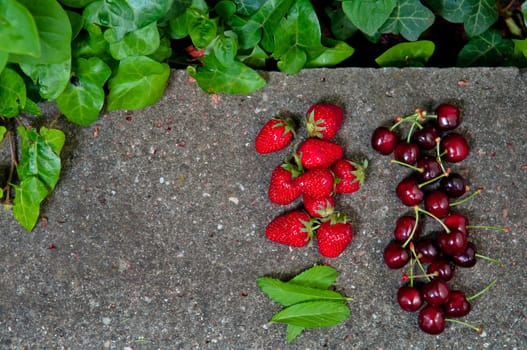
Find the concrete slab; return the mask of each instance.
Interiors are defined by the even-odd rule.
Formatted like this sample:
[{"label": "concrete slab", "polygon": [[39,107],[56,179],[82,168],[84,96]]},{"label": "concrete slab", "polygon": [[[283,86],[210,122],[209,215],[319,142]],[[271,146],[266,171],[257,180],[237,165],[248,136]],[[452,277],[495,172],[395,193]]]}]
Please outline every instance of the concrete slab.
[{"label": "concrete slab", "polygon": [[[267,72],[268,86],[249,96],[207,96],[181,71],[174,71],[165,96],[158,104],[140,111],[105,113],[95,125],[82,128],[59,122],[67,134],[63,173],[57,189],[42,208],[48,224],[39,223],[33,233],[24,232],[5,210],[1,212],[0,271],[0,349],[523,349],[527,348],[526,301],[527,153],[527,82],[525,72],[515,69],[310,69],[293,76]],[[451,325],[441,336],[428,336],[418,330],[416,315],[401,312],[394,299],[400,276],[383,265],[381,252],[389,241],[396,218],[406,211],[394,196],[395,185],[406,173],[372,151],[369,144],[372,130],[398,114],[410,114],[416,107],[427,108],[447,100],[463,107],[463,131],[473,148],[470,157],[455,168],[466,175],[472,188],[484,187],[483,195],[459,209],[470,216],[471,222],[510,226],[510,234],[480,231],[471,235],[482,253],[504,261],[505,267],[482,261],[472,269],[460,271],[453,285],[475,292],[497,277],[497,285],[474,303],[473,311],[465,320],[486,327],[482,336],[463,326]],[[348,250],[339,259],[321,259],[315,248],[292,249],[266,241],[263,228],[273,217],[287,209],[268,203],[266,193],[270,172],[287,153],[259,156],[251,148],[256,133],[267,119],[283,111],[302,117],[312,102],[333,101],[345,107],[345,123],[337,138],[351,158],[370,161],[367,183],[357,194],[339,197],[339,207],[351,216],[357,236]],[[350,319],[335,328],[306,331],[289,346],[285,341],[285,327],[266,323],[280,308],[259,291],[254,279],[262,275],[289,277],[316,263],[330,263],[341,272],[336,286],[353,299]],[[49,119],[56,112],[53,106],[46,106]]]}]

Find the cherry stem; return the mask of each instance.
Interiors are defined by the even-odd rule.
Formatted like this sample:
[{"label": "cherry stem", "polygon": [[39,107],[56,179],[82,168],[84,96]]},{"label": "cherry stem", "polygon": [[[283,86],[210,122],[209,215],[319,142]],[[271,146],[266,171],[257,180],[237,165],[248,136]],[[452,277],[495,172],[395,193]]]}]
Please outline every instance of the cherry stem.
[{"label": "cherry stem", "polygon": [[415,224],[409,236],[402,246],[404,248],[411,242],[416,231],[419,223],[419,215],[418,206],[414,206],[415,220]]},{"label": "cherry stem", "polygon": [[395,159],[390,160],[391,163],[403,166],[411,169],[420,173],[421,173],[425,170],[422,168],[420,168],[409,164],[404,162],[399,161]]},{"label": "cherry stem", "polygon": [[[427,276],[426,270],[420,261],[419,257],[416,252],[414,247],[413,242],[411,242],[409,247],[411,252],[413,256],[415,261],[424,275],[428,282],[431,280],[430,277]],[[413,274],[412,275],[413,277]]]},{"label": "cherry stem", "polygon": [[464,197],[457,201],[453,202],[452,202],[448,205],[451,207],[456,206],[460,204],[464,203],[478,195],[479,195],[483,192],[483,188],[479,188],[473,192],[469,195]]},{"label": "cherry stem", "polygon": [[421,188],[425,186],[435,182],[439,180],[444,177],[448,177],[450,173],[450,169],[449,168],[445,170],[444,169],[443,173],[429,180],[422,183],[418,184],[418,187]]},{"label": "cherry stem", "polygon": [[486,256],[476,253],[475,256],[482,259],[498,264],[500,266],[504,266],[504,263],[496,259]]},{"label": "cherry stem", "polygon": [[445,318],[445,321],[456,323],[461,325],[466,326],[474,330],[480,334],[483,332],[483,328],[482,327],[478,327],[466,322],[456,319],[449,318]]},{"label": "cherry stem", "polygon": [[480,296],[490,289],[491,288],[497,283],[497,280],[493,280],[483,289],[477,293],[471,296],[466,298],[468,302]]},{"label": "cherry stem", "polygon": [[447,233],[450,233],[451,231],[445,223],[440,219],[431,213],[424,209],[423,209],[416,205],[415,207],[414,205],[414,210],[421,212],[429,216],[437,221],[443,228]]}]

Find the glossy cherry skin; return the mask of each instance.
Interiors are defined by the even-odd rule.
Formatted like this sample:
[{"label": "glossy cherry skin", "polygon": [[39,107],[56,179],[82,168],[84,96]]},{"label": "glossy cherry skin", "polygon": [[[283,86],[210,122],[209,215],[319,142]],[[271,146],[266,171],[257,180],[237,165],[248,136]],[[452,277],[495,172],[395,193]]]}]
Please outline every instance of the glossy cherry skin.
[{"label": "glossy cherry skin", "polygon": [[426,210],[430,213],[436,217],[440,219],[447,217],[450,211],[449,198],[446,194],[440,191],[433,191],[425,195],[424,201],[424,205]]},{"label": "glossy cherry skin", "polygon": [[443,332],[445,328],[445,317],[444,312],[442,308],[430,305],[428,305],[420,311],[418,318],[418,324],[420,329],[426,333],[435,335]]},{"label": "glossy cherry skin", "polygon": [[410,255],[407,249],[403,248],[400,243],[396,242],[390,242],[385,248],[383,256],[385,263],[389,268],[394,269],[398,269],[405,266],[408,262],[410,258]]},{"label": "glossy cherry skin", "polygon": [[467,236],[462,231],[456,230],[452,230],[448,233],[445,231],[440,232],[437,237],[438,246],[445,254],[450,255],[459,255],[464,253],[467,247],[468,243]]},{"label": "glossy cherry skin", "polygon": [[420,181],[425,182],[433,179],[437,177],[443,173],[441,166],[437,161],[435,157],[427,156],[423,156],[418,159],[416,163],[416,167],[422,169],[422,172],[418,172],[417,176]]},{"label": "glossy cherry skin", "polygon": [[449,300],[444,306],[445,315],[448,317],[452,317],[457,318],[466,316],[471,310],[471,303],[468,301],[464,292],[457,290],[451,291]]},{"label": "glossy cherry skin", "polygon": [[468,268],[475,266],[476,262],[477,262],[476,255],[476,249],[475,245],[471,242],[468,242],[467,246],[465,250],[462,254],[451,256],[450,259],[458,266]]},{"label": "glossy cherry skin", "polygon": [[466,140],[465,137],[460,134],[452,132],[442,138],[440,142],[440,150],[442,155],[442,159],[448,162],[452,163],[456,163],[461,161],[465,159],[469,154],[470,149]]},{"label": "glossy cherry skin", "polygon": [[430,263],[427,268],[427,273],[430,274],[437,273],[437,278],[441,278],[445,281],[449,281],[453,278],[455,270],[455,265],[450,261],[444,258],[439,257]]},{"label": "glossy cherry skin", "polygon": [[425,284],[424,284],[422,288],[423,298],[429,305],[435,306],[439,306],[445,304],[449,300],[450,294],[450,289],[446,281],[439,278],[436,278]]},{"label": "glossy cherry skin", "polygon": [[404,163],[412,165],[416,163],[419,155],[419,148],[416,144],[412,143],[408,143],[405,141],[398,143],[394,150],[394,159]]},{"label": "glossy cherry skin", "polygon": [[436,122],[438,130],[444,131],[451,130],[456,128],[460,125],[461,121],[460,115],[460,111],[458,107],[454,105],[445,103],[438,106],[435,111],[437,117]]},{"label": "glossy cherry skin", "polygon": [[440,252],[439,248],[436,243],[433,239],[426,238],[418,241],[415,244],[415,251],[419,258],[420,262],[424,264],[429,263],[436,259]]},{"label": "glossy cherry skin", "polygon": [[443,223],[451,230],[456,230],[460,231],[464,233],[468,236],[468,230],[467,226],[469,225],[469,220],[465,215],[458,213],[452,213],[443,219]]},{"label": "glossy cherry skin", "polygon": [[[398,217],[394,231],[394,238],[398,241],[403,243],[407,241],[410,236],[416,225],[416,220],[414,216],[405,216]],[[417,240],[422,230],[422,224],[418,223],[413,235],[412,240]]]},{"label": "glossy cherry skin", "polygon": [[374,130],[372,135],[371,142],[373,149],[379,153],[383,155],[387,155],[392,153],[398,143],[398,136],[392,131],[386,127],[379,127]]},{"label": "glossy cherry skin", "polygon": [[446,177],[442,178],[439,182],[439,186],[441,190],[451,198],[456,198],[460,197],[467,192],[467,187],[464,177],[457,173],[451,173]]},{"label": "glossy cherry skin", "polygon": [[416,179],[412,177],[408,177],[399,182],[396,188],[396,193],[398,197],[404,205],[409,206],[413,206],[418,204],[422,202],[424,197],[424,193],[419,187],[419,185]]},{"label": "glossy cherry skin", "polygon": [[414,312],[420,309],[423,304],[423,298],[421,293],[418,288],[409,286],[403,286],[398,289],[397,296],[397,301],[401,308],[405,311],[410,312]]},{"label": "glossy cherry skin", "polygon": [[428,150],[433,149],[436,145],[436,140],[439,135],[437,129],[430,125],[426,125],[421,129],[415,131],[412,136],[412,141],[419,146],[422,150]]}]

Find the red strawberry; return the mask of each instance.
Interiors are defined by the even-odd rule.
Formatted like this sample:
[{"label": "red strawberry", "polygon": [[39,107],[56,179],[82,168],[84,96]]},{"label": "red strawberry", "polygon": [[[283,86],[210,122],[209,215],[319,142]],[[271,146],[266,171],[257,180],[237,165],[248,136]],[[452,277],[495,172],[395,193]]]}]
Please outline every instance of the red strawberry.
[{"label": "red strawberry", "polygon": [[316,235],[318,244],[318,252],[325,257],[334,258],[340,255],[347,247],[353,239],[353,232],[351,224],[347,220],[346,216],[342,214],[332,215],[332,219],[327,221],[322,222],[316,231]]},{"label": "red strawberry", "polygon": [[301,170],[293,164],[288,162],[285,162],[277,167],[272,171],[268,192],[268,196],[271,202],[280,205],[288,205],[301,195],[301,189],[294,183],[294,179],[301,174]]},{"label": "red strawberry", "polygon": [[316,138],[308,138],[301,143],[298,148],[297,154],[303,167],[307,169],[322,168],[328,168],[343,156],[344,152],[343,148],[338,144],[329,141]]},{"label": "red strawberry", "polygon": [[315,169],[308,170],[300,175],[295,179],[294,184],[299,187],[302,193],[316,199],[324,199],[331,196],[334,191],[335,182],[333,173],[329,169],[325,168],[317,168]]},{"label": "red strawberry", "polygon": [[320,103],[312,106],[308,109],[306,117],[306,126],[309,137],[316,137],[328,140],[334,137],[342,125],[343,119],[343,109],[336,105]]},{"label": "red strawberry", "polygon": [[303,201],[304,207],[309,214],[313,217],[318,218],[324,218],[330,216],[334,211],[336,205],[336,201],[335,197],[331,196],[326,198],[321,199],[317,199],[305,194],[303,196]]},{"label": "red strawberry", "polygon": [[294,210],[278,216],[273,219],[267,226],[265,234],[268,239],[277,243],[283,244],[294,247],[302,247],[307,245],[311,240],[313,233],[313,222],[309,215],[305,212],[300,210]]},{"label": "red strawberry", "polygon": [[294,124],[291,118],[287,118],[275,117],[277,118],[270,119],[262,128],[255,138],[255,150],[261,154],[265,154],[275,152],[283,149],[289,145],[293,139],[294,135]]},{"label": "red strawberry", "polygon": [[336,178],[336,185],[335,187],[336,193],[352,193],[357,191],[361,187],[364,182],[365,178],[365,171],[368,165],[368,161],[366,160],[361,164],[359,164],[347,159],[339,159],[331,168]]}]

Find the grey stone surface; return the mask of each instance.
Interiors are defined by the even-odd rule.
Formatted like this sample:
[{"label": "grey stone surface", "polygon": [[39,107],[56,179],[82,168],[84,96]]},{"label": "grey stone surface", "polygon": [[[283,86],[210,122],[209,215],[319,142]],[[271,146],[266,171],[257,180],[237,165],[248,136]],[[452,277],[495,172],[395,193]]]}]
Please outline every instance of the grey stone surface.
[{"label": "grey stone surface", "polygon": [[[154,106],[138,111],[106,113],[93,126],[82,128],[58,121],[67,134],[62,175],[57,189],[42,207],[48,223],[40,222],[32,233],[25,232],[12,218],[10,212],[1,210],[0,271],[0,349],[489,349],[527,349],[526,303],[527,151],[527,89],[525,73],[516,69],[480,69],[308,69],[295,76],[267,72],[268,86],[249,96],[206,95],[181,71],[175,71],[163,99]],[[463,110],[462,132],[473,147],[468,159],[452,167],[466,175],[471,188],[484,187],[483,195],[458,209],[470,216],[471,223],[509,226],[512,232],[474,231],[471,237],[482,253],[504,261],[504,268],[482,260],[472,269],[460,270],[452,285],[474,293],[495,278],[498,285],[473,302],[473,310],[466,320],[486,328],[482,336],[460,325],[450,325],[441,336],[428,336],[418,330],[416,315],[400,312],[395,299],[400,273],[386,269],[382,261],[382,249],[389,242],[396,218],[408,211],[398,202],[393,189],[407,172],[371,150],[369,137],[376,126],[388,123],[397,114],[410,114],[416,107],[431,108],[444,100],[457,103]],[[339,197],[338,207],[351,216],[356,236],[347,251],[338,259],[322,259],[314,247],[293,250],[270,242],[264,238],[264,227],[275,216],[288,209],[269,204],[266,193],[270,172],[288,152],[262,156],[253,151],[253,138],[266,120],[282,111],[302,117],[310,104],[321,101],[335,102],[345,108],[345,123],[337,138],[351,159],[371,161],[366,184],[357,194]],[[288,278],[315,263],[329,263],[340,271],[337,288],[354,299],[350,304],[352,315],[344,324],[328,329],[307,330],[291,344],[285,342],[285,327],[266,323],[280,307],[259,291],[254,279],[264,274]],[[51,118],[56,111],[49,105],[46,114]],[[432,223],[426,229],[438,229]]]}]

